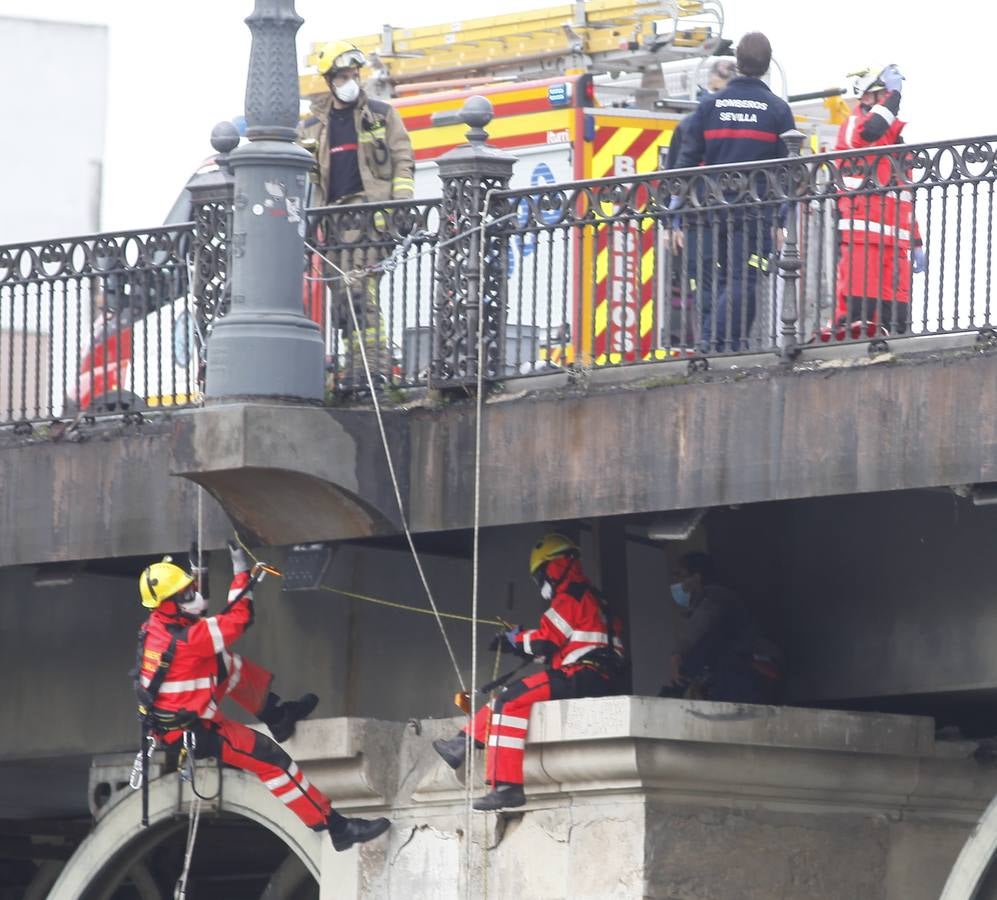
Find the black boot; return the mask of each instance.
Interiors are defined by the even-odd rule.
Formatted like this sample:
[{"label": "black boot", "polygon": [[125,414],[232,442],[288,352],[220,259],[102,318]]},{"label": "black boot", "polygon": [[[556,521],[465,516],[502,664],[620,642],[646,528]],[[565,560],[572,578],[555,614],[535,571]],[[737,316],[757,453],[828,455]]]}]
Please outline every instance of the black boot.
[{"label": "black boot", "polygon": [[[431,743],[434,749],[452,769],[457,770],[464,766],[466,755],[466,737],[464,733],[460,733],[453,738],[449,739],[436,739]],[[479,742],[475,743],[480,746]]]},{"label": "black boot", "polygon": [[277,694],[270,693],[264,708],[259,714],[258,719],[266,724],[277,742],[281,743],[292,737],[297,722],[306,718],[314,711],[319,699],[314,693],[308,693],[294,701],[281,701]]},{"label": "black boot", "polygon": [[366,842],[375,838],[387,831],[391,823],[387,818],[382,817],[371,820],[360,818],[346,818],[334,825],[330,825],[329,831],[335,851],[346,851],[355,844]]},{"label": "black boot", "polygon": [[512,784],[499,782],[491,792],[475,800],[472,805],[475,810],[484,811],[492,811],[500,809],[523,806],[526,800],[522,784]]}]

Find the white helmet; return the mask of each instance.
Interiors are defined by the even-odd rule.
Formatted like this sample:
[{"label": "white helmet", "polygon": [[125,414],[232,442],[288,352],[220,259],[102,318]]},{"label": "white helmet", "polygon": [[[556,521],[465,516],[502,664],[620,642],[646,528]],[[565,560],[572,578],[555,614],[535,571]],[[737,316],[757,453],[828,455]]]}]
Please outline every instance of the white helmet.
[{"label": "white helmet", "polygon": [[854,96],[859,97],[870,91],[881,90],[885,89],[885,85],[882,80],[883,73],[886,67],[868,67],[848,74],[852,79],[852,89]]}]

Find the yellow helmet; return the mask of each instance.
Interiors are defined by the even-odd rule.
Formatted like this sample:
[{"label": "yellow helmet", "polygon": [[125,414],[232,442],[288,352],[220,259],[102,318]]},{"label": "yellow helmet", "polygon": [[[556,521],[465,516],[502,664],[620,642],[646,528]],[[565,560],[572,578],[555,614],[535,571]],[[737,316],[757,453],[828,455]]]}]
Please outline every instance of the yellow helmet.
[{"label": "yellow helmet", "polygon": [[580,555],[580,548],[572,541],[563,535],[555,533],[551,533],[546,535],[538,542],[534,546],[531,552],[529,564],[529,571],[532,576],[545,563],[558,556],[573,555]]},{"label": "yellow helmet", "polygon": [[362,67],[366,65],[366,58],[363,52],[352,42],[341,40],[327,43],[318,48],[316,55],[316,66],[320,75],[324,75],[328,72],[350,67]]},{"label": "yellow helmet", "polygon": [[193,577],[171,561],[171,557],[167,556],[160,562],[152,564],[141,573],[139,580],[139,585],[142,605],[147,608],[156,609],[164,601],[184,590],[194,582]]}]

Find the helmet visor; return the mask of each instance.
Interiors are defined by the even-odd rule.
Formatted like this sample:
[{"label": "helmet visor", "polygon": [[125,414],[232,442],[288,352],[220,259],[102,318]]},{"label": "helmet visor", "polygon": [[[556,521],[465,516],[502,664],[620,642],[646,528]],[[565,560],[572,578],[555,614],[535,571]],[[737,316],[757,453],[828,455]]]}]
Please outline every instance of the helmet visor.
[{"label": "helmet visor", "polygon": [[363,53],[357,49],[351,49],[340,54],[334,58],[331,69],[333,70],[355,67],[362,67],[366,65],[366,59]]}]

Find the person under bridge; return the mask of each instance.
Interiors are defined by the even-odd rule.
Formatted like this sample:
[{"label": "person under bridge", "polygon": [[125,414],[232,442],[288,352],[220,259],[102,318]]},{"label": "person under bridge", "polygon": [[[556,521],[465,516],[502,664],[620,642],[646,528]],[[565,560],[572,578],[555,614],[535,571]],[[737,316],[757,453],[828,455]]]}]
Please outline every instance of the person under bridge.
[{"label": "person under bridge", "polygon": [[[311,693],[295,701],[284,701],[270,690],[273,674],[229,648],[254,622],[252,588],[261,575],[257,566],[251,571],[245,550],[230,542],[233,574],[226,607],[216,615],[206,616],[206,601],[195,584],[195,577],[167,558],[146,568],[138,579],[142,605],[151,611],[138,636],[135,686],[143,727],[163,748],[175,747],[190,734],[195,758],[215,757],[223,763],[256,774],[275,798],[286,805],[304,824],[317,831],[328,829],[334,848],[340,851],[383,834],[391,824],[385,817],[372,820],[344,817],[331,808],[330,800],[310,782],[280,744],[292,735],[297,722],[312,713],[319,699]],[[218,705],[227,696],[270,728],[273,739],[223,715]]]},{"label": "person under bridge", "polygon": [[[525,630],[515,627],[497,636],[491,649],[506,649],[547,663],[547,668],[504,686],[492,706],[483,706],[468,727],[477,748],[487,747],[486,779],[492,786],[491,792],[473,802],[474,809],[487,811],[524,805],[523,764],[530,708],[539,701],[607,696],[622,692],[625,659],[620,620],[611,616],[602,598],[583,573],[578,545],[561,534],[548,534],[532,548],[529,570],[548,606],[537,628]],[[432,747],[455,770],[465,763],[467,728],[449,740],[435,739]]]}]

